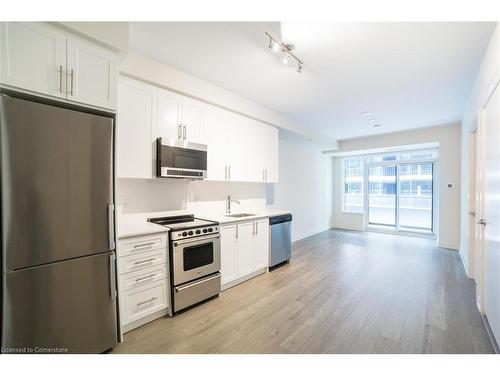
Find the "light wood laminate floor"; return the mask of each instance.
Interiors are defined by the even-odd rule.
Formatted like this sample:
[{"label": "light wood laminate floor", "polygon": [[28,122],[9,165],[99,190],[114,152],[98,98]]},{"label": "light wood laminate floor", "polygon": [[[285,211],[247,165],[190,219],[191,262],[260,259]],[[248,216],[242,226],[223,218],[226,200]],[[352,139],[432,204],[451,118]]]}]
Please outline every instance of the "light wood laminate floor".
[{"label": "light wood laminate floor", "polygon": [[161,318],[124,335],[124,342],[114,349],[112,353],[492,353],[493,349],[475,303],[475,283],[466,277],[458,252],[435,247],[433,240],[372,233],[329,230],[295,243],[291,263],[225,291],[218,297],[172,318]]}]

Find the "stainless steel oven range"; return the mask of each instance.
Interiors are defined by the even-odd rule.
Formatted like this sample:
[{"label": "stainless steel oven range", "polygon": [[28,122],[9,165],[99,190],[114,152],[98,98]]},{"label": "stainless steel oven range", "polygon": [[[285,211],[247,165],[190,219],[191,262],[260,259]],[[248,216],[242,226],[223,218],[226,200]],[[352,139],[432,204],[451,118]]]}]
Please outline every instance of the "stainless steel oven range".
[{"label": "stainless steel oven range", "polygon": [[219,294],[221,288],[220,259],[220,242],[219,223],[195,218],[192,214],[168,217],[152,218],[148,221],[169,228],[170,256],[171,291],[173,311],[175,313],[197,303]]}]

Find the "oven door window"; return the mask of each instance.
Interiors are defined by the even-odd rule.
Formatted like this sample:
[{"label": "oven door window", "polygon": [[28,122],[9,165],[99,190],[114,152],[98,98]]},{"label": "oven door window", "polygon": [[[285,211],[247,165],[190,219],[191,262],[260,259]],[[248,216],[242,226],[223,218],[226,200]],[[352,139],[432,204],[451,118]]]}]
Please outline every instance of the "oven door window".
[{"label": "oven door window", "polygon": [[183,250],[183,267],[184,271],[187,271],[201,267],[212,264],[214,259],[213,242],[209,242],[203,244],[186,247]]}]

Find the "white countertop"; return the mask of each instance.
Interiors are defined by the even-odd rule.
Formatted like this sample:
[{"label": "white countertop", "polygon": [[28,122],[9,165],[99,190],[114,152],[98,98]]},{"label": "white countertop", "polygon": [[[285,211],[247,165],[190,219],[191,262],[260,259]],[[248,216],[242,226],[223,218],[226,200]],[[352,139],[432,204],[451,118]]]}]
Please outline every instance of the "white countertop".
[{"label": "white countertop", "polygon": [[[162,211],[127,214],[122,214],[117,219],[117,238],[120,239],[130,237],[166,232],[168,232],[168,228],[164,227],[160,225],[151,223],[146,220],[149,218],[171,216],[190,214],[194,213],[186,210],[177,210],[175,211]],[[226,217],[224,213],[204,214],[195,215],[197,218],[209,220],[217,221],[221,224],[226,224],[236,222],[245,221],[292,213],[288,210],[267,209],[256,212],[250,212],[256,215],[239,218]],[[232,213],[239,213],[236,211]]]}]

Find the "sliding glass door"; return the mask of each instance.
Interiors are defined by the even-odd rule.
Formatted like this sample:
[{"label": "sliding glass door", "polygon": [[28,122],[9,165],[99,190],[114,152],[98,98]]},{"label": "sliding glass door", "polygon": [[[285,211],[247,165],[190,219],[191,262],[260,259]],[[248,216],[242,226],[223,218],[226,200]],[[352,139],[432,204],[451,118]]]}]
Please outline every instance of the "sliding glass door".
[{"label": "sliding glass door", "polygon": [[399,230],[432,232],[433,214],[433,163],[429,162],[422,162],[420,163],[407,163],[399,165]]},{"label": "sliding glass door", "polygon": [[367,195],[365,203],[368,210],[368,224],[373,228],[377,227],[403,231],[433,233],[433,203],[434,199],[433,190],[434,161],[418,161],[394,160],[388,161],[378,157],[369,157],[367,161],[367,169],[366,173],[367,181]]},{"label": "sliding glass door", "polygon": [[381,225],[395,228],[397,223],[397,169],[396,165],[380,165],[368,167],[368,223],[372,225]]}]

